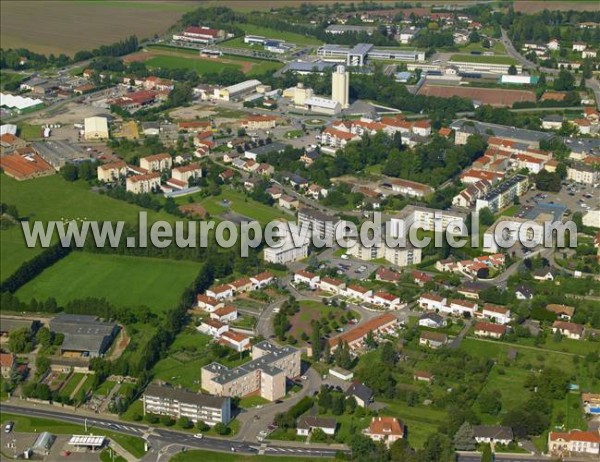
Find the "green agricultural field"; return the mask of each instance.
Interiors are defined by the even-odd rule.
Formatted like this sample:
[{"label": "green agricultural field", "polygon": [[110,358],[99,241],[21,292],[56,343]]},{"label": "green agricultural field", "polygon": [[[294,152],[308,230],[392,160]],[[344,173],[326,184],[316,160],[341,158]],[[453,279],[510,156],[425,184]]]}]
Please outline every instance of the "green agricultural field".
[{"label": "green agricultural field", "polygon": [[74,252],[51,267],[17,291],[18,297],[26,302],[32,298],[44,300],[51,296],[56,298],[59,304],[87,297],[103,297],[118,306],[136,306],[145,305],[155,312],[160,312],[175,306],[186,287],[191,284],[199,270],[199,264],[193,262],[111,255],[94,254],[82,252]]},{"label": "green agricultural field", "polygon": [[457,54],[451,56],[449,62],[458,62],[479,63],[502,64],[510,65],[513,64],[517,64],[516,60],[508,56],[495,56],[473,55]]},{"label": "green agricultural field", "polygon": [[301,35],[296,33],[284,31],[280,31],[250,24],[241,24],[240,27],[244,30],[247,35],[257,35],[272,39],[284,40],[284,41],[301,45],[322,45],[320,41],[314,37]]},{"label": "green agricultural field", "polygon": [[224,63],[216,60],[187,58],[176,56],[159,55],[150,58],[144,62],[150,68],[177,69],[185,69],[194,70],[200,75],[208,73],[219,72],[224,69],[237,70],[241,70],[242,66],[235,64]]},{"label": "green agricultural field", "polygon": [[43,249],[40,247],[29,248],[24,245],[23,235],[20,226],[16,226],[0,231],[0,252],[2,256],[0,260],[0,280],[4,280],[15,271],[16,271],[21,264],[39,254]]},{"label": "green agricultural field", "polygon": [[[131,223],[137,223],[138,212],[143,211],[148,212],[148,223],[161,219],[171,221],[175,218],[164,213],[158,213],[146,210],[131,204],[92,192],[86,182],[67,182],[57,175],[19,182],[2,174],[0,180],[0,194],[2,202],[16,206],[21,217],[28,218],[30,222],[40,220],[44,222],[66,218],[87,218],[91,220],[105,220],[116,221],[121,220]],[[3,280],[11,274],[23,263],[38,254],[41,248],[27,248],[20,227],[14,226],[6,230],[0,231],[0,249],[2,256],[0,260],[0,279]]]},{"label": "green agricultural field", "polygon": [[83,218],[91,220],[107,220],[114,221],[121,220],[133,223],[137,223],[138,212],[143,211],[147,212],[149,221],[154,221],[159,219],[172,221],[173,217],[165,213],[156,213],[125,202],[114,199],[91,191],[88,184],[82,181],[70,183],[58,175],[40,178],[28,181],[19,182],[2,174],[0,185],[0,194],[4,203],[15,205],[22,217],[28,217],[30,221],[35,220],[47,221],[52,220]]}]

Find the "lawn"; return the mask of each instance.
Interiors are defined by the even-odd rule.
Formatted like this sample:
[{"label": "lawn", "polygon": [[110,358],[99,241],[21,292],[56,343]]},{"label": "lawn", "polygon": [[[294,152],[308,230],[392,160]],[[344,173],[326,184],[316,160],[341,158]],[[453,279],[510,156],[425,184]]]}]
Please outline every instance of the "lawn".
[{"label": "lawn", "polygon": [[11,72],[6,70],[0,71],[0,88],[4,89],[6,85],[18,82],[20,82],[26,78],[26,76],[15,72]]},{"label": "lawn", "polygon": [[261,406],[270,402],[270,401],[266,399],[259,396],[249,396],[240,399],[239,406],[240,408],[247,409],[259,406]]},{"label": "lawn", "polygon": [[39,125],[32,125],[27,123],[23,123],[18,125],[18,133],[20,137],[26,140],[33,140],[42,138],[42,127]]},{"label": "lawn", "polygon": [[[290,216],[285,214],[277,209],[255,201],[247,197],[242,193],[229,189],[223,189],[221,195],[207,197],[199,201],[211,216],[215,217],[230,210],[234,211],[238,214],[257,220],[263,225],[267,224],[268,222],[280,219],[284,217],[291,218]],[[182,198],[179,202],[184,203],[188,198]],[[224,200],[229,201],[227,205]]]},{"label": "lawn", "polygon": [[97,396],[108,396],[108,395],[112,389],[117,383],[118,382],[107,380],[98,387],[94,394]]},{"label": "lawn", "polygon": [[412,447],[418,448],[422,447],[429,436],[437,432],[437,428],[445,424],[447,417],[446,411],[428,406],[420,405],[412,407],[405,403],[398,400],[390,401],[381,400],[388,406],[380,413],[383,415],[395,416],[401,419],[407,425],[407,437],[409,442]]},{"label": "lawn", "polygon": [[477,51],[481,52],[492,51],[498,54],[504,55],[506,52],[505,48],[501,41],[496,41],[491,49],[487,49],[482,46],[481,43],[471,43],[461,48],[460,52],[466,52]]},{"label": "lawn", "polygon": [[337,321],[341,325],[338,320],[345,311],[339,308],[327,306],[317,301],[300,301],[300,311],[293,316],[290,320],[291,326],[290,333],[300,344],[304,343],[301,339],[301,334],[306,333],[310,337],[312,330],[311,322],[314,320],[319,320],[325,317],[329,322],[329,316],[333,316],[333,319]]},{"label": "lawn", "polygon": [[201,450],[193,450],[176,454],[171,460],[171,462],[195,462],[199,461],[206,462],[317,462],[332,461],[335,459],[308,457],[278,456],[265,456],[234,454],[212,452]]},{"label": "lawn", "polygon": [[[84,434],[84,426],[65,422],[58,420],[54,420],[23,416],[14,414],[2,413],[0,419],[2,424],[9,420],[15,422],[15,431],[27,433],[49,431],[55,434],[77,434],[79,435]],[[130,436],[98,428],[88,426],[88,433],[94,435],[104,435],[114,440],[138,459],[144,455],[144,441],[141,437]]]},{"label": "lawn", "polygon": [[183,69],[194,70],[200,75],[210,73],[217,73],[224,69],[236,70],[240,70],[242,66],[237,64],[229,63],[224,63],[219,61],[206,59],[188,58],[176,56],[159,55],[161,56],[155,56],[145,61],[146,66],[150,68],[177,69]]},{"label": "lawn", "polygon": [[[104,298],[118,306],[148,306],[153,312],[160,312],[175,306],[184,290],[193,281],[199,270],[199,264],[195,262],[113,255],[95,254],[83,252],[73,252],[18,290],[16,295],[22,300],[27,301],[33,298],[44,300],[54,296],[61,305],[71,300],[92,297]],[[61,290],[57,291],[58,286]]]},{"label": "lawn", "polygon": [[60,391],[61,396],[69,398],[80,382],[85,375],[82,373],[74,373],[69,380],[63,387]]},{"label": "lawn", "polygon": [[200,369],[208,363],[205,348],[211,340],[210,336],[198,332],[193,329],[187,329],[178,335],[169,349],[168,354],[165,358],[160,360],[153,368],[153,373],[154,377],[169,383],[175,386],[180,386],[195,391],[200,390]]},{"label": "lawn", "polygon": [[514,64],[518,64],[516,60],[508,56],[494,56],[474,55],[456,54],[451,56],[449,62],[457,62],[480,63],[503,64],[509,65]]},{"label": "lawn", "polygon": [[257,35],[272,39],[284,40],[284,41],[301,45],[320,45],[323,43],[314,37],[301,35],[296,33],[276,30],[251,24],[240,24],[240,27],[244,30],[247,35]]}]

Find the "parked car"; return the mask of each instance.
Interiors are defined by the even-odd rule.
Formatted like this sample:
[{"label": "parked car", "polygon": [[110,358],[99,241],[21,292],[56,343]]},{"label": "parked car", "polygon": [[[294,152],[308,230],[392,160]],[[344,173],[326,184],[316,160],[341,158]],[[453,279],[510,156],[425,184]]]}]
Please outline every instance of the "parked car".
[{"label": "parked car", "polygon": [[193,435],[193,437],[198,439],[202,439],[204,435],[201,433],[197,433]]},{"label": "parked car", "polygon": [[9,433],[13,430],[14,424],[14,422],[10,421],[9,421],[5,424],[4,431],[5,433]]}]

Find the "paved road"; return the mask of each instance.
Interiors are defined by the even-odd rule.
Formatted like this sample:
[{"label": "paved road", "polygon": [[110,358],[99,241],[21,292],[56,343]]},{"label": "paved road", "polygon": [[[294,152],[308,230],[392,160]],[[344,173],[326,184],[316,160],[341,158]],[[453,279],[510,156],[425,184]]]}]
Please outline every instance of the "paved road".
[{"label": "paved road", "polygon": [[[233,448],[237,452],[247,454],[257,454],[261,448],[258,443],[205,437],[201,439],[194,438],[192,435],[176,431],[160,429],[153,429],[145,425],[122,423],[111,419],[99,417],[87,417],[83,415],[68,414],[58,410],[35,408],[30,405],[24,406],[1,404],[0,411],[40,418],[46,418],[74,423],[82,426],[87,419],[88,431],[92,433],[94,428],[100,428],[120,433],[141,437],[147,436],[151,449],[142,460],[149,461],[167,460],[167,457],[162,457],[167,452],[180,452],[184,448],[231,452]],[[307,447],[305,444],[301,445],[269,444],[263,448],[263,452],[282,455],[298,455],[316,457],[334,457],[337,450],[321,447]],[[162,450],[166,447],[170,447],[168,451]]]},{"label": "paved road", "polygon": [[558,74],[559,70],[557,69],[541,67],[534,63],[526,59],[520,52],[516,50],[507,34],[506,30],[503,29],[501,30],[502,36],[501,40],[505,47],[507,52],[512,58],[517,60],[523,67],[524,69],[535,70],[539,68],[540,71],[551,74]]}]

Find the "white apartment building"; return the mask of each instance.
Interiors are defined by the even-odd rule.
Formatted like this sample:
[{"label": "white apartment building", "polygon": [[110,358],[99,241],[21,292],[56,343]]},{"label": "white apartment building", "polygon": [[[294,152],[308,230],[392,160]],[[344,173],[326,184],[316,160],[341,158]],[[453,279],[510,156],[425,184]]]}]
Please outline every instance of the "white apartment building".
[{"label": "white apartment building", "polygon": [[161,182],[161,177],[159,173],[148,173],[146,174],[136,175],[128,177],[126,181],[126,190],[135,194],[150,193],[159,189]]},{"label": "white apartment building", "polygon": [[127,174],[127,164],[123,161],[114,162],[100,165],[97,168],[97,177],[99,181],[106,182],[113,182],[125,177]]},{"label": "white apartment building", "polygon": [[231,402],[229,397],[221,397],[205,394],[196,393],[183,389],[174,388],[167,386],[162,386],[154,384],[149,384],[142,397],[144,415],[148,414],[167,415],[175,419],[186,417],[195,423],[201,421],[212,427],[217,423],[228,424],[231,419]]},{"label": "white apartment building", "polygon": [[567,168],[567,179],[579,183],[594,185],[600,182],[600,171],[595,169],[593,166],[586,164],[582,162],[574,162],[573,165]]},{"label": "white apartment building", "polygon": [[298,377],[301,372],[301,351],[291,346],[277,347],[267,341],[263,341],[252,347],[252,360],[242,365],[232,369],[215,362],[203,367],[201,371],[201,388],[213,394],[219,396],[242,397],[252,394],[256,394],[271,401],[284,397],[286,393],[286,379]]},{"label": "white apartment building", "polygon": [[140,167],[150,172],[159,172],[164,170],[171,169],[173,164],[172,157],[166,153],[161,153],[163,154],[158,154],[144,157],[140,159]]}]

